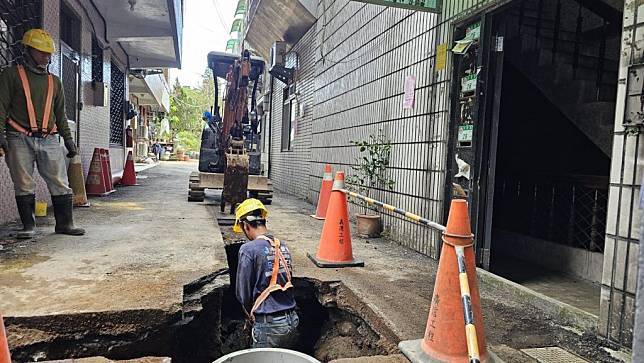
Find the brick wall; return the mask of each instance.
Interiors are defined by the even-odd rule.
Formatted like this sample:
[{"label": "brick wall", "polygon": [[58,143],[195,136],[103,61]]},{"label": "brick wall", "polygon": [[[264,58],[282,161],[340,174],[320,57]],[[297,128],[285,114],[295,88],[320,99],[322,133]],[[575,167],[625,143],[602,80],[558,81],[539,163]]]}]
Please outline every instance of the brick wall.
[{"label": "brick wall", "polygon": [[[79,136],[82,163],[86,177],[89,167],[94,147],[109,148],[109,107],[97,107],[91,105],[93,96],[91,66],[91,46],[93,30],[91,20],[78,1],[71,1],[67,3],[70,7],[79,17],[81,21],[81,47],[80,62],[81,82],[80,101],[84,106],[79,116]],[[4,159],[0,159],[0,225],[17,219],[18,215],[15,205],[13,187]],[[60,1],[43,1],[43,28],[49,32],[56,41],[58,50],[60,49],[59,30]],[[49,201],[50,197],[44,182],[36,170],[35,175],[37,182],[37,199]],[[54,74],[60,76],[61,72],[61,57],[59,52],[53,56],[50,71]],[[111,56],[110,51],[104,51],[104,81],[109,82],[110,69],[110,62]],[[103,24],[93,24],[100,30]]]}]

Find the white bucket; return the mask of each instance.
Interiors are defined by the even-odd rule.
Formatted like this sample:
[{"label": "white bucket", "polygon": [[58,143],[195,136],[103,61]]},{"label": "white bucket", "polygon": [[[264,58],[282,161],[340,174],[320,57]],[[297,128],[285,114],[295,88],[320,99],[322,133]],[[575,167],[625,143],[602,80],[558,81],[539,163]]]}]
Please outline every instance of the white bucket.
[{"label": "white bucket", "polygon": [[321,363],[318,360],[305,354],[295,351],[285,349],[273,348],[258,348],[256,349],[251,349],[243,350],[231,353],[213,362],[214,363],[285,363]]}]

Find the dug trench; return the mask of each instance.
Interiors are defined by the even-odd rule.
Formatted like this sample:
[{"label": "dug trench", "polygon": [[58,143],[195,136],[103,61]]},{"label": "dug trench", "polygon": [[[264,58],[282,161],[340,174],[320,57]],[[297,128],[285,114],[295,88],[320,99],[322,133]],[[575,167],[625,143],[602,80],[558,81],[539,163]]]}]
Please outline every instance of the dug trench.
[{"label": "dug trench", "polygon": [[[159,310],[136,310],[33,317],[8,318],[6,322],[12,344],[12,356],[15,362],[40,361],[100,356],[115,360],[123,360],[149,356],[160,356],[171,357],[174,363],[201,363],[212,362],[223,355],[250,347],[250,332],[245,326],[244,315],[231,287],[230,271],[235,271],[238,244],[229,244],[226,249],[233,266],[212,273],[184,286],[182,306],[172,313]],[[397,352],[395,336],[368,306],[359,300],[353,292],[340,282],[327,282],[306,278],[295,278],[293,282],[300,320],[300,334],[298,350],[313,356],[324,363],[336,359],[390,354]]]}]

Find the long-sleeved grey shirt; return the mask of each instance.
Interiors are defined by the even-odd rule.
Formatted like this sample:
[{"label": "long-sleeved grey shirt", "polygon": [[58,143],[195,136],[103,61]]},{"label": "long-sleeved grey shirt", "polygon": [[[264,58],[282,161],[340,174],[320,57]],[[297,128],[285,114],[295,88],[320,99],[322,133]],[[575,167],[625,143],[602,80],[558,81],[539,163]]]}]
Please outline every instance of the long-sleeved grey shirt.
[{"label": "long-sleeved grey shirt", "polygon": [[[246,243],[240,247],[236,283],[236,297],[243,306],[249,313],[257,297],[267,288],[271,278],[274,260],[275,256],[274,251],[269,242],[263,239],[257,239]],[[292,288],[285,291],[274,291],[255,312],[255,314],[270,314],[294,308],[296,304]],[[289,266],[289,269],[292,273],[292,265],[290,252],[283,242],[281,244],[281,251],[284,258]],[[286,271],[281,265],[277,280],[280,285],[284,285],[287,281]]]}]

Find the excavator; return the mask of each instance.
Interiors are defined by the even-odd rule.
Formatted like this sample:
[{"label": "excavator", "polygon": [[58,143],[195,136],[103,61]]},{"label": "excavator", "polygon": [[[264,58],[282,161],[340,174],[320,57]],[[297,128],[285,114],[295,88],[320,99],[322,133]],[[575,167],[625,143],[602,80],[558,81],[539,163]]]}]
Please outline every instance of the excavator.
[{"label": "excavator", "polygon": [[[219,52],[210,52],[207,57],[208,66],[212,71],[214,79],[214,105],[210,112],[204,112],[203,119],[206,123],[202,133],[198,171],[190,174],[188,202],[204,202],[206,189],[222,190],[221,211],[223,214],[228,203],[230,206],[230,214],[234,213],[235,206],[250,196],[256,198],[269,205],[272,201],[272,186],[267,177],[261,174],[261,135],[258,129],[259,122],[256,101],[256,93],[266,63],[260,58],[251,56],[246,49],[241,56]],[[223,117],[219,105],[219,78],[226,80]]]}]

